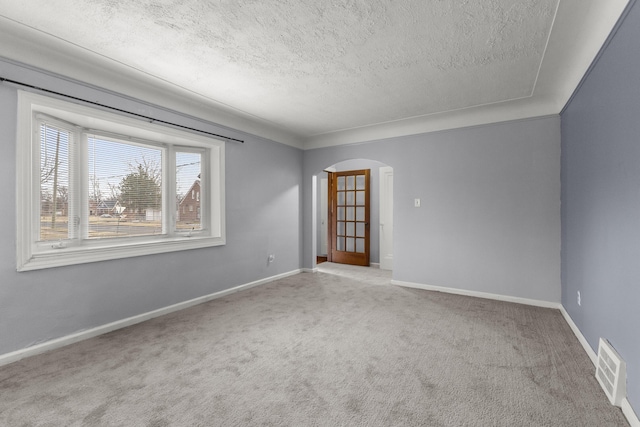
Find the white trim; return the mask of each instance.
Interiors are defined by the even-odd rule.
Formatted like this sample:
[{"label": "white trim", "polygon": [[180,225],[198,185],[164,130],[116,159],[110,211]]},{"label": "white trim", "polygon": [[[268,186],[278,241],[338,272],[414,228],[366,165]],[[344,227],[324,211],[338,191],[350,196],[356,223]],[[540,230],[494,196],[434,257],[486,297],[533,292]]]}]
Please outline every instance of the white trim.
[{"label": "white trim", "polygon": [[[159,108],[166,111],[172,111],[193,117],[206,124],[218,127],[222,126],[248,134],[256,135],[291,146],[302,149],[302,141],[296,133],[252,114],[222,103],[216,100],[99,55],[4,17],[0,15],[0,38],[3,42],[2,62],[11,64],[21,68],[4,71],[4,77],[29,83],[33,81],[41,82],[46,81],[50,84],[38,83],[39,87],[55,90],[56,83],[47,78],[42,80],[43,75],[75,83],[86,88],[137,101],[146,104],[139,112],[145,115]],[[77,96],[76,92],[68,94]]]},{"label": "white trim", "polygon": [[594,366],[596,366],[597,360],[597,355],[595,351],[591,347],[586,339],[563,306],[561,306],[560,309],[561,313],[566,321],[570,327],[585,351],[589,357]]},{"label": "white trim", "polygon": [[[141,100],[246,132],[258,135],[303,149],[309,149],[433,131],[559,113],[583,77],[625,9],[629,0],[562,0],[558,5],[553,23],[531,95],[520,99],[434,114],[430,114],[384,123],[366,125],[361,128],[340,130],[304,138],[298,133],[248,111],[244,111],[215,99],[201,95],[192,88],[186,88],[137,69],[5,17],[0,17],[0,37],[3,41],[3,57],[26,64],[91,85],[122,93]],[[580,46],[575,46],[574,40],[580,40]],[[32,74],[27,67],[23,74]]]},{"label": "white trim", "polygon": [[515,303],[546,308],[560,309],[561,305],[560,303],[551,302],[539,300],[495,294],[483,292],[452,288],[428,285],[402,281],[392,280],[391,284],[399,286],[420,289],[424,290],[442,292],[452,294],[468,296]]},{"label": "white trim", "polygon": [[302,272],[307,273],[316,273],[318,272],[318,268],[317,267],[315,268],[305,268],[301,269]]},{"label": "white trim", "polygon": [[[538,300],[507,296],[482,292],[434,286],[396,280],[392,280],[391,284],[404,287],[468,296],[483,298],[516,303],[547,308],[559,309],[563,317],[577,338],[595,367],[597,360],[597,356],[595,352],[591,347],[562,304]],[[627,398],[624,398],[621,403],[621,408],[623,413],[631,427],[640,427],[640,421],[633,408]]]},{"label": "white trim", "polygon": [[[563,306],[561,306],[560,310],[565,320],[568,324],[580,343],[595,367],[597,363],[597,354],[588,343],[586,339]],[[627,398],[625,397],[621,403],[621,408],[623,413],[631,427],[640,427],[640,421]]]},{"label": "white trim", "polygon": [[389,166],[384,166],[379,168],[379,261],[380,259],[379,268],[383,270],[393,270],[393,231],[394,227],[393,214],[393,178],[394,174],[393,167]]},{"label": "white trim", "polygon": [[93,328],[48,341],[29,347],[0,355],[0,366],[6,365],[20,360],[24,358],[36,355],[94,337],[119,329],[133,325],[170,313],[181,310],[238,292],[301,273],[300,269],[269,277],[196,298],[138,315],[123,319]]},{"label": "white trim", "polygon": [[624,398],[621,403],[621,407],[622,411],[625,416],[631,427],[640,427],[640,420],[636,414],[627,398]]},{"label": "white trim", "polygon": [[[25,271],[130,257],[225,245],[225,141],[202,136],[108,112],[20,90],[18,94],[18,119],[16,149],[16,166],[18,173],[16,183],[16,225],[17,229],[16,260],[16,271]],[[75,123],[84,128],[83,132],[89,132],[89,128],[103,128],[99,131],[91,130],[100,134],[106,129],[129,135],[134,139],[146,140],[147,144],[164,146],[169,154],[162,155],[164,159],[174,156],[175,151],[191,149],[201,151],[204,165],[201,172],[208,182],[206,193],[202,195],[204,230],[200,233],[188,236],[168,226],[173,214],[172,193],[168,187],[163,188],[165,200],[162,235],[116,239],[75,239],[50,242],[46,245],[36,243],[40,217],[34,213],[39,212],[40,187],[35,181],[39,175],[39,149],[33,148],[39,145],[39,140],[34,138],[33,112],[58,117],[65,122]],[[74,203],[79,211],[89,205],[85,199],[80,198]],[[85,162],[77,161],[73,170],[86,168]],[[88,219],[87,209],[79,218]],[[88,195],[86,189],[74,193]],[[165,186],[172,180],[162,178]],[[166,164],[164,170],[176,170],[171,168]],[[75,136],[80,137],[81,131]]]}]

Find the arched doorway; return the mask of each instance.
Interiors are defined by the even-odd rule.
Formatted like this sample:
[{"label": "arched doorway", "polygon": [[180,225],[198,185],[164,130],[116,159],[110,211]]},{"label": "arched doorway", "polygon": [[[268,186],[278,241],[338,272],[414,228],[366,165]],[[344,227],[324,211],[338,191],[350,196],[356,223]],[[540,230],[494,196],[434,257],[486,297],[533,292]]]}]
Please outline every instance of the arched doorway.
[{"label": "arched doorway", "polygon": [[324,171],[316,175],[315,190],[316,223],[314,228],[316,237],[315,242],[315,251],[317,255],[317,262],[322,262],[330,251],[328,235],[330,228],[328,223],[329,219],[328,212],[328,179],[327,172],[339,172],[370,169],[370,228],[369,251],[371,266],[379,266],[384,269],[391,270],[393,257],[393,169],[384,163],[368,159],[349,159],[327,166]]}]

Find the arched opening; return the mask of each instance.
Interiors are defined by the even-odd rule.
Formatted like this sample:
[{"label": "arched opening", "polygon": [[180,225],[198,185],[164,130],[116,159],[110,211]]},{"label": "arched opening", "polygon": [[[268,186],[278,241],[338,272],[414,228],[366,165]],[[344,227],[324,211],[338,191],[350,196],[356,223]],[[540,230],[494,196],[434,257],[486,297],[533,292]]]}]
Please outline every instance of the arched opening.
[{"label": "arched opening", "polygon": [[314,176],[313,184],[314,214],[315,221],[313,228],[315,238],[313,242],[316,262],[323,262],[329,254],[331,248],[328,236],[330,228],[328,223],[329,219],[328,210],[329,188],[327,171],[334,172],[369,169],[370,173],[370,234],[369,245],[370,265],[389,270],[393,269],[393,169],[385,163],[368,159],[350,159],[326,166],[323,171]]}]

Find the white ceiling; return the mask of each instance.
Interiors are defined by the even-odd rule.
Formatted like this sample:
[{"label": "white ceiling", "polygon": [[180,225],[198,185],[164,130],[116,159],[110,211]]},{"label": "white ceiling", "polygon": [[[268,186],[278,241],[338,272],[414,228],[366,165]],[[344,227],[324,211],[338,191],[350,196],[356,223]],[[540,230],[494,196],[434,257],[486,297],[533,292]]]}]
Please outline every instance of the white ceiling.
[{"label": "white ceiling", "polygon": [[142,0],[130,1],[108,0],[0,0],[0,56],[173,108],[216,122],[303,148],[325,146],[500,121],[559,113],[627,4],[628,0],[351,0],[325,2],[314,0]]}]

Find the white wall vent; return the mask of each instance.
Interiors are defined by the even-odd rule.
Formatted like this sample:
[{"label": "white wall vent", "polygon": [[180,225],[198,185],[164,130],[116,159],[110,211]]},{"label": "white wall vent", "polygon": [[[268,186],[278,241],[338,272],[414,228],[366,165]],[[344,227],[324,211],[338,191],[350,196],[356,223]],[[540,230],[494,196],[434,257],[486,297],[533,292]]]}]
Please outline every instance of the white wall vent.
[{"label": "white wall vent", "polygon": [[600,338],[598,352],[596,371],[596,377],[601,386],[604,390],[611,403],[616,406],[620,406],[622,401],[626,396],[626,364],[620,357],[610,344],[604,339]]}]

